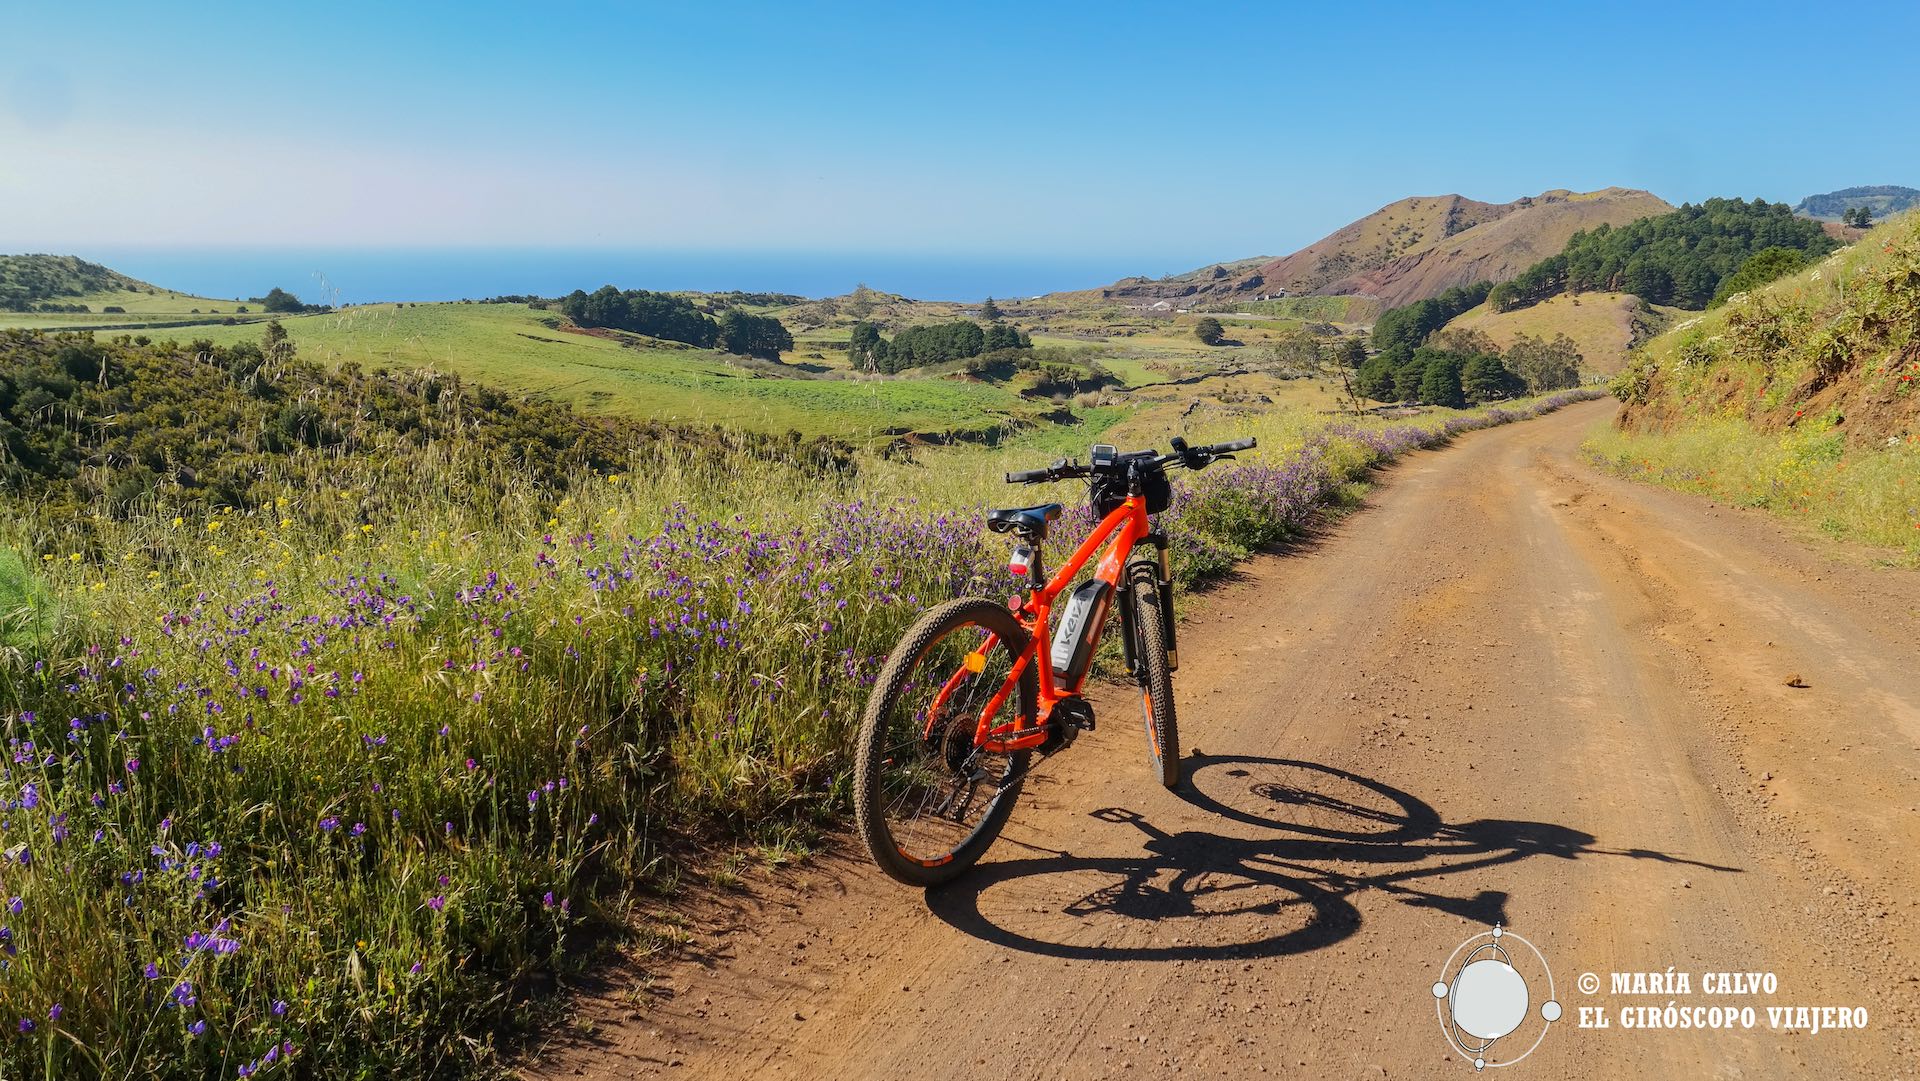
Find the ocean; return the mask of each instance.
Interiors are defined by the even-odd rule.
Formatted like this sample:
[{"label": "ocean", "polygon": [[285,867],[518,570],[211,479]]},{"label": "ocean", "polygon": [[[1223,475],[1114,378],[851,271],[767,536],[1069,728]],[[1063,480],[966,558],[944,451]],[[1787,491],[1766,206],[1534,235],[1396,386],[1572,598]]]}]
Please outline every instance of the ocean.
[{"label": "ocean", "polygon": [[1206,265],[1206,258],[1145,260],[1131,256],[1066,258],[905,255],[898,253],[690,252],[571,249],[272,249],[127,247],[78,250],[75,254],[150,283],[201,296],[246,299],[280,286],[309,303],[343,304],[388,301],[442,301],[524,294],[551,296],[612,284],[624,289],[781,292],[819,298],[847,293],[857,284],[915,299],[973,301],[989,296],[1005,299],[1100,286],[1130,275],[1162,276]]}]

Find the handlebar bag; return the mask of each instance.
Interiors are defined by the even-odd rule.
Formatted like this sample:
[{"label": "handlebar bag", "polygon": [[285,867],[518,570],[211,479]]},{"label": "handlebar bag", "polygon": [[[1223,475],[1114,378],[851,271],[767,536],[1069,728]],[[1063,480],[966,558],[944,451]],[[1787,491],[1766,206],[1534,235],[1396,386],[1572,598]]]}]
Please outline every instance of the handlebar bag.
[{"label": "handlebar bag", "polygon": [[[1128,496],[1126,475],[1106,474],[1095,477],[1092,484],[1092,502],[1097,516],[1104,517],[1122,504]],[[1164,468],[1155,468],[1143,472],[1140,479],[1147,512],[1153,515],[1165,511],[1171,505],[1171,482]]]}]

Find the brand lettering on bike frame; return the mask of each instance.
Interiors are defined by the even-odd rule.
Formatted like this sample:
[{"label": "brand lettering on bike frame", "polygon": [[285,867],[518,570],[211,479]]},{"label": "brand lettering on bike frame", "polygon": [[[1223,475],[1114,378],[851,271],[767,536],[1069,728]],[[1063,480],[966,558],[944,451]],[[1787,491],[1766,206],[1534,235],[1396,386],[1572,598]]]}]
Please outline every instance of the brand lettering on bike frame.
[{"label": "brand lettering on bike frame", "polygon": [[[1022,624],[1029,630],[1030,646],[1018,657],[1001,688],[982,710],[975,732],[975,743],[991,753],[1005,754],[1038,746],[1048,737],[1044,725],[1053,707],[1062,699],[1077,694],[1089,675],[1084,672],[1073,687],[1057,687],[1050,664],[1038,665],[1039,701],[1034,725],[1022,729],[1019,718],[999,725],[990,724],[1010,694],[1014,694],[1025,668],[1042,651],[1053,600],[1073,582],[1089,559],[1110,537],[1114,544],[1102,557],[1093,576],[1117,589],[1132,548],[1150,533],[1150,524],[1144,497],[1135,494],[1109,513],[1045,586],[1033,589]],[[946,701],[970,673],[963,664],[945,683],[928,711],[929,727],[934,723]],[[984,656],[999,643],[990,634],[976,651]]]}]

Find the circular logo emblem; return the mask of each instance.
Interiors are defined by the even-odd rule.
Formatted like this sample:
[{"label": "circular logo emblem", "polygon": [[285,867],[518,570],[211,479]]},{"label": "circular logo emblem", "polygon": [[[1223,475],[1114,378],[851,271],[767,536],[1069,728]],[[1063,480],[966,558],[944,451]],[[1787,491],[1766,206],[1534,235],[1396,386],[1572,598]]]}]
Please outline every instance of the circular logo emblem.
[{"label": "circular logo emblem", "polygon": [[[1497,925],[1490,931],[1473,936],[1458,946],[1431,988],[1441,1026],[1449,1045],[1477,1069],[1513,1065],[1531,1054],[1563,1012],[1556,998],[1551,972],[1542,953],[1524,938]],[[1538,1011],[1529,1011],[1536,991],[1545,991]]]}]

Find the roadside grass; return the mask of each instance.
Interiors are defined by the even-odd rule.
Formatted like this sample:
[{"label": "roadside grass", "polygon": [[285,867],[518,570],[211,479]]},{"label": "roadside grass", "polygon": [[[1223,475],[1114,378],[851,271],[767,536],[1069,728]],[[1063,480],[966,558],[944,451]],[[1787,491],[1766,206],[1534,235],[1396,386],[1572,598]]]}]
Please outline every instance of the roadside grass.
[{"label": "roadside grass", "polygon": [[[590,930],[613,924],[705,842],[777,863],[805,852],[817,827],[844,813],[851,730],[886,651],[919,609],[957,594],[1008,594],[1003,547],[981,530],[982,506],[1079,493],[1007,489],[1000,474],[1034,464],[1028,447],[868,459],[853,477],[689,447],[627,474],[581,478],[565,497],[504,477],[510,497],[476,506],[431,479],[380,493],[371,465],[351,458],[268,506],[198,512],[145,504],[128,519],[41,520],[26,506],[0,527],[5,582],[46,630],[0,653],[0,713],[14,761],[0,788],[8,805],[0,1073],[191,1078],[214,1076],[457,1076],[497,1072],[499,1044],[552,973],[577,964]],[[1260,450],[1182,482],[1162,525],[1174,538],[1180,582],[1195,586],[1227,572],[1246,552],[1297,531],[1390,456],[1570,399],[1353,426],[1290,410],[1197,418],[1196,440],[1259,435]],[[1063,546],[1092,525],[1079,507],[1059,527]]]},{"label": "roadside grass", "polygon": [[1607,427],[1594,433],[1583,446],[1592,459],[1615,474],[1747,507],[1764,509],[1810,526],[1829,536],[1888,548],[1896,562],[1920,567],[1920,437],[1911,436],[1881,450],[1847,450],[1830,424],[1809,424],[1780,435],[1763,434],[1738,419],[1719,418],[1665,434],[1647,434]]},{"label": "roadside grass", "polygon": [[1610,387],[1624,403],[1621,431],[1596,434],[1588,445],[1594,457],[1621,473],[1799,519],[1830,535],[1888,548],[1900,562],[1920,564],[1920,212],[1894,217],[1823,260],[1683,322],[1636,351]]}]

